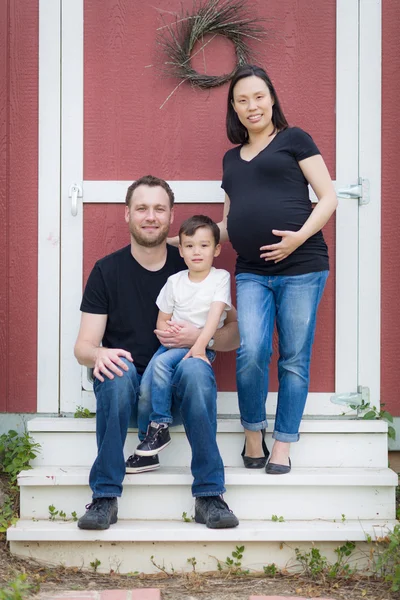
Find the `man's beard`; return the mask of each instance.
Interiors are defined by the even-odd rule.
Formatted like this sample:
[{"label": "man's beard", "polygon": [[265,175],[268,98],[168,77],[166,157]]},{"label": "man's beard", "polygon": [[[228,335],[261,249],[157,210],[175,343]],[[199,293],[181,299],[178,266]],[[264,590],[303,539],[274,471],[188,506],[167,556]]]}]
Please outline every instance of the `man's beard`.
[{"label": "man's beard", "polygon": [[152,238],[147,237],[143,235],[140,229],[136,228],[132,225],[130,225],[130,231],[131,235],[138,245],[149,248],[156,247],[162,244],[168,237],[169,225],[164,227],[160,228],[156,237]]}]

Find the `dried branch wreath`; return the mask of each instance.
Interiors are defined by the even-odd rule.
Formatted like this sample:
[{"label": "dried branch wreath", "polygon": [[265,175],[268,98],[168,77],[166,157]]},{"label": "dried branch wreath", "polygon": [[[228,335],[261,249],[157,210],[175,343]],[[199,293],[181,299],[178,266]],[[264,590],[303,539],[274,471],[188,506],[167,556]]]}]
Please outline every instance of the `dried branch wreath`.
[{"label": "dried branch wreath", "polygon": [[[158,29],[157,41],[169,59],[163,63],[163,71],[169,76],[173,76],[182,80],[180,84],[186,81],[202,89],[207,89],[219,86],[229,81],[232,77],[238,65],[248,63],[252,55],[247,40],[254,39],[258,41],[265,35],[265,31],[259,24],[261,20],[251,15],[246,5],[246,0],[208,0],[201,2],[195,0],[193,6],[193,14],[182,8],[181,12],[172,23],[165,24]],[[219,75],[211,75],[197,72],[192,66],[192,58],[204,49],[217,35],[223,36],[231,41],[235,48],[237,62],[234,70],[230,73]],[[212,35],[193,56],[192,52],[197,42],[202,43],[205,35]]]}]

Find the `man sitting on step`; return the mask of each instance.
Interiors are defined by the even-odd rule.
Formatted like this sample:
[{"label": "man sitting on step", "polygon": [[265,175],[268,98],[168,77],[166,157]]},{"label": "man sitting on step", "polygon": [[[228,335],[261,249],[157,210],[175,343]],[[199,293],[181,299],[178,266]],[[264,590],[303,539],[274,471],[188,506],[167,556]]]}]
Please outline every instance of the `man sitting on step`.
[{"label": "man sitting on step", "polygon": [[[78,527],[85,529],[106,529],[117,520],[117,497],[121,496],[125,472],[136,473],[158,469],[159,463],[157,455],[149,457],[131,456],[125,465],[123,450],[128,428],[137,424],[141,441],[145,437],[151,411],[151,398],[140,387],[141,378],[151,358],[161,343],[168,347],[192,347],[199,334],[199,328],[183,322],[179,333],[155,330],[158,312],[156,298],[170,275],[187,268],[177,249],[166,244],[167,236],[173,217],[174,193],[165,181],[149,175],[134,182],[128,189],[126,199],[125,220],[129,227],[131,244],[96,262],[88,279],[81,304],[82,318],[74,353],[79,363],[94,369],[94,390],[97,405],[96,424],[98,453],[90,473],[89,482],[94,499],[78,522]],[[192,452],[191,468],[193,477],[192,493],[195,498],[195,520],[212,528],[235,527],[239,522],[222,498],[224,491],[224,468],[216,440],[217,417],[216,400],[216,382],[212,371],[203,360],[191,358],[181,362],[176,369],[172,384],[174,388],[172,410],[175,425],[183,422]],[[224,326],[216,332],[213,349],[227,351],[237,348],[239,341],[236,313],[233,308],[229,313]]]}]

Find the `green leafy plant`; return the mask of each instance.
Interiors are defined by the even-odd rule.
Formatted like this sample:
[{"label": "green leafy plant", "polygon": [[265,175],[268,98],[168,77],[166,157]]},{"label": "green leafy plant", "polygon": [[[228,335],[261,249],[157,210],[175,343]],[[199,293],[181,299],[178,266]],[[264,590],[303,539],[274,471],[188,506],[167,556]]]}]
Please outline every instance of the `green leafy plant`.
[{"label": "green leafy plant", "polygon": [[182,520],[187,523],[190,522],[194,521],[194,517],[193,516],[189,517],[187,513],[188,512],[183,512],[182,515]]},{"label": "green leafy plant", "polygon": [[272,515],[271,520],[274,522],[284,522],[285,520],[283,516]]},{"label": "green leafy plant", "polygon": [[6,532],[8,528],[12,525],[16,523],[17,519],[16,500],[10,496],[6,495],[3,502],[0,513],[0,532],[2,533]]},{"label": "green leafy plant", "polygon": [[6,584],[6,587],[0,589],[0,600],[24,600],[27,596],[32,594],[32,592],[38,592],[38,586],[32,584],[27,581],[27,574],[20,574],[13,580]]},{"label": "green leafy plant", "polygon": [[83,406],[77,406],[74,414],[74,418],[93,418],[95,417],[95,413],[90,412],[88,408],[84,408]]},{"label": "green leafy plant", "polygon": [[195,557],[192,557],[187,559],[187,562],[192,565],[192,569],[194,573],[196,570],[197,561]]},{"label": "green leafy plant", "polygon": [[56,509],[54,505],[49,505],[48,509],[49,511],[49,520],[54,521],[55,521],[58,515],[59,515],[59,511],[57,510]]},{"label": "green leafy plant", "polygon": [[17,477],[20,471],[31,469],[30,462],[36,457],[40,450],[40,444],[36,443],[27,431],[20,435],[15,430],[12,430],[0,436],[0,470],[9,476],[10,486],[17,487]]},{"label": "green leafy plant", "polygon": [[322,555],[319,549],[314,547],[308,552],[302,552],[297,548],[295,548],[295,554],[297,560],[303,568],[303,575],[315,580],[322,578],[334,579],[343,578],[347,579],[356,572],[351,568],[348,562],[356,547],[354,542],[347,542],[334,550],[337,556],[337,560],[333,563],[329,562],[326,557]]},{"label": "green leafy plant", "polygon": [[392,591],[397,593],[400,589],[400,526],[398,523],[385,539],[379,541],[377,552],[376,566],[376,570],[379,575],[384,577],[385,581],[390,582]]},{"label": "green leafy plant", "polygon": [[345,514],[342,513],[341,517],[341,521],[344,523],[346,521],[346,517]]},{"label": "green leafy plant", "polygon": [[240,567],[242,567],[242,562],[241,562],[245,548],[245,546],[236,546],[234,551],[231,553],[231,557],[228,556],[225,561],[222,562],[218,560],[217,563],[217,569],[221,572],[228,571],[229,574],[232,574],[240,576],[249,574],[249,570],[244,570]]},{"label": "green leafy plant", "polygon": [[395,440],[396,438],[396,432],[392,424],[393,422],[393,417],[387,410],[383,410],[385,405],[382,403],[379,411],[376,406],[371,406],[371,402],[365,402],[363,399],[360,405],[350,405],[351,410],[357,410],[357,414],[360,415],[362,419],[366,420],[381,419],[389,423],[388,432],[388,438]]},{"label": "green leafy plant", "polygon": [[278,569],[274,562],[273,563],[262,567],[263,568],[264,574],[269,577],[275,577],[278,572]]},{"label": "green leafy plant", "polygon": [[98,567],[101,565],[101,561],[99,559],[95,558],[95,560],[91,562],[90,563],[90,567],[94,570],[92,571],[97,572]]}]

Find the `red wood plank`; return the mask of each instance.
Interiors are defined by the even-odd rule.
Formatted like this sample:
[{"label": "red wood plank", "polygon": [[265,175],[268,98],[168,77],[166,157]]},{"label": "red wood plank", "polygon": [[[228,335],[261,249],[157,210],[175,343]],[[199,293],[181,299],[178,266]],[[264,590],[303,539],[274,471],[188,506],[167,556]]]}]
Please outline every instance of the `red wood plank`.
[{"label": "red wood plank", "polygon": [[381,267],[382,271],[381,338],[381,400],[393,415],[400,416],[400,403],[398,387],[398,365],[400,353],[400,323],[399,308],[400,286],[398,249],[400,245],[400,209],[398,175],[400,159],[399,133],[400,127],[399,100],[400,88],[400,55],[398,49],[398,34],[400,27],[400,5],[398,0],[387,0],[383,3],[382,12],[383,25],[382,68],[382,246]]},{"label": "red wood plank", "polygon": [[6,32],[8,41],[7,82],[8,89],[6,126],[7,184],[5,189],[6,217],[7,293],[6,312],[7,326],[6,330],[7,380],[4,409],[10,412],[32,412],[36,411],[37,327],[37,228],[38,108],[38,0],[27,3],[22,0],[8,0],[8,23]]},{"label": "red wood plank", "polygon": [[8,195],[8,117],[9,81],[8,76],[9,68],[8,51],[9,53],[8,2],[0,2],[0,9],[0,354],[2,358],[0,362],[0,411],[5,411],[7,406],[8,372],[8,350],[7,346],[9,334],[8,325],[8,260],[9,256],[8,249],[8,205],[7,201]]}]

